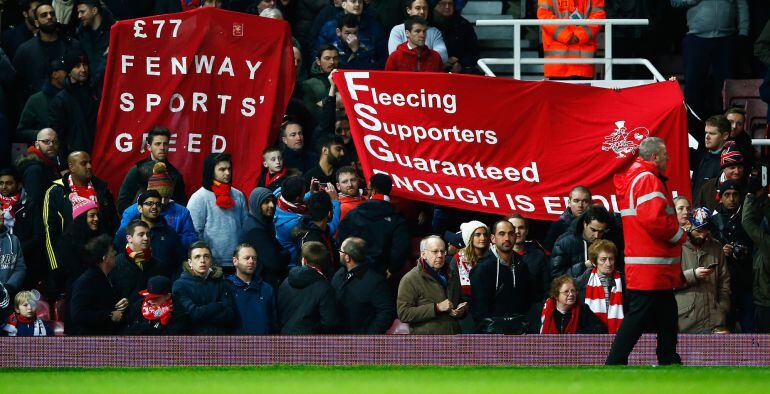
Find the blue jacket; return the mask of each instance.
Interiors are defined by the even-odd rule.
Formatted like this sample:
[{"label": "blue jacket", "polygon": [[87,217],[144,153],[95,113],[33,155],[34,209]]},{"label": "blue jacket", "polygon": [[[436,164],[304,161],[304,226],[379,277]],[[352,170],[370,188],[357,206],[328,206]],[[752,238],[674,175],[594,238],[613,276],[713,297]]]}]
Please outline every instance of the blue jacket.
[{"label": "blue jacket", "polygon": [[[374,61],[376,65],[375,69],[383,69],[387,58],[387,39],[383,28],[377,18],[376,14],[364,10],[360,21],[358,34],[360,43],[374,53]],[[337,17],[324,23],[319,33],[313,53],[317,53],[318,49],[323,45],[335,43],[339,39],[336,33],[337,25]],[[346,64],[340,55],[340,64]],[[341,11],[338,16],[342,15]]]},{"label": "blue jacket", "polygon": [[[299,225],[301,216],[300,214],[284,211],[280,207],[276,207],[276,211],[274,219],[276,238],[284,249],[290,252],[291,256],[295,256],[296,240],[292,233],[292,229]],[[333,218],[328,224],[330,234],[335,234],[339,225],[341,209],[340,208],[340,201],[332,201],[333,207]],[[309,193],[304,197],[309,198]],[[278,193],[280,189],[275,192]]]},{"label": "blue jacket", "polygon": [[264,335],[277,333],[277,319],[274,292],[272,286],[262,280],[256,273],[253,280],[247,284],[235,275],[230,275],[226,277],[227,282],[232,292],[234,298],[238,316],[236,328],[234,334]]},{"label": "blue jacket", "polygon": [[172,289],[174,300],[174,306],[189,316],[189,330],[190,334],[219,335],[228,333],[235,323],[236,314],[231,290],[222,277],[221,267],[213,267],[209,274],[204,277],[195,276],[190,273],[186,265],[185,270],[178,280],[174,282]]},{"label": "blue jacket", "polygon": [[[167,223],[176,233],[180,237],[185,250],[193,243],[198,241],[198,235],[194,227],[189,210],[185,207],[172,201],[161,210],[161,215]],[[125,229],[132,220],[140,218],[140,214],[136,202],[123,212],[120,226],[116,234],[125,234]]]}]

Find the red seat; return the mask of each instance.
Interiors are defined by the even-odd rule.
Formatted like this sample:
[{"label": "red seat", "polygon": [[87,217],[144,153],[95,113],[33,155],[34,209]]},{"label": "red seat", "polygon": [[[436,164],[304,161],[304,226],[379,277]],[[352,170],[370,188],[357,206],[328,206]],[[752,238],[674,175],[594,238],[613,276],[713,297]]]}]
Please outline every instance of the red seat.
[{"label": "red seat", "polygon": [[50,308],[49,304],[45,301],[41,300],[39,300],[37,304],[36,312],[38,318],[45,321],[50,320]]},{"label": "red seat", "polygon": [[723,97],[723,106],[725,110],[732,107],[740,107],[745,108],[747,100],[756,98],[757,100],[759,97],[759,88],[762,83],[763,79],[751,79],[741,80],[730,79],[725,80],[722,93]]},{"label": "red seat", "polygon": [[64,300],[62,299],[57,299],[54,305],[54,313],[53,320],[61,322],[64,320],[64,311],[65,309],[64,304]]}]

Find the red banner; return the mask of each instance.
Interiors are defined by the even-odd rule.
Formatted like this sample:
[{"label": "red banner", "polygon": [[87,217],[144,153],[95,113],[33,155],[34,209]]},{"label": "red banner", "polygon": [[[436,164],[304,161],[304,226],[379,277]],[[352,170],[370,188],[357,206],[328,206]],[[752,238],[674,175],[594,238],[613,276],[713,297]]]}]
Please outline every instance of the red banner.
[{"label": "red banner", "polygon": [[659,83],[615,91],[608,89],[554,82],[530,82],[484,77],[430,73],[362,72],[343,71],[334,75],[352,125],[351,130],[366,177],[377,171],[389,174],[394,180],[393,195],[457,208],[503,214],[519,213],[534,219],[554,220],[567,206],[569,189],[582,184],[594,192],[594,203],[601,203],[613,211],[619,211],[612,180],[614,174],[624,170],[636,154],[639,142],[648,135],[665,139],[670,159],[667,175],[672,194],[690,195],[686,118],[682,95],[677,84],[672,82]]},{"label": "red banner", "polygon": [[275,137],[295,82],[290,28],[287,22],[212,8],[201,8],[185,12],[121,21],[112,26],[110,45],[94,150],[92,154],[96,175],[107,181],[116,195],[126,173],[136,162],[148,156],[144,139],[147,131],[155,125],[167,127],[172,133],[168,160],[183,173],[189,195],[201,186],[203,159],[212,152],[228,152],[233,156],[233,184],[247,195],[256,183],[262,164],[261,153]]}]

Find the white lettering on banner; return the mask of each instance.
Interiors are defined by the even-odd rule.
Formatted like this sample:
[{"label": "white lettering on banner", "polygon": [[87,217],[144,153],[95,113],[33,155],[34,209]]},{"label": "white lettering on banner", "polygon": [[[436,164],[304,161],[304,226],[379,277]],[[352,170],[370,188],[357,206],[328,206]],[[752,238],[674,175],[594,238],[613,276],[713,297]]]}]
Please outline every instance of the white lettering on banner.
[{"label": "white lettering on banner", "polygon": [[373,169],[373,173],[380,173],[388,175],[392,178],[394,187],[422,194],[429,197],[436,196],[448,201],[459,200],[469,204],[480,204],[485,207],[494,206],[496,209],[500,207],[496,194],[493,192],[488,192],[461,187],[456,188],[446,185],[441,185],[434,182],[430,182],[420,179],[411,179],[407,177],[389,173],[377,169]]},{"label": "white lettering on banner", "polygon": [[[244,73],[248,71],[250,80],[254,80],[257,72],[263,63],[262,61],[245,60],[245,68],[241,67],[237,72],[230,56],[226,56],[217,58],[217,56],[202,54],[195,54],[191,60],[195,67],[190,68],[190,58],[187,56],[173,56],[168,58],[168,62],[163,61],[162,57],[152,56],[146,56],[144,59],[144,75],[151,76],[161,76],[161,72],[166,70],[162,69],[162,65],[168,63],[169,69],[171,75],[187,75],[191,71],[196,74],[214,74],[219,76],[226,75],[234,77],[242,71]],[[134,60],[138,59],[133,55],[122,54],[120,58],[121,70],[121,74],[128,74],[130,69],[134,67]]]},{"label": "white lettering on banner", "polygon": [[[182,19],[171,19],[167,21],[164,19],[156,19],[152,21],[152,25],[156,27],[155,32],[155,38],[161,38],[163,33],[166,22],[173,26],[173,30],[171,32],[171,37],[175,39],[178,35],[178,31],[182,23]],[[139,38],[143,39],[148,37],[147,33],[144,32],[146,26],[148,29],[152,26],[147,26],[145,20],[136,20],[134,23],[134,38]]]},{"label": "white lettering on banner", "polygon": [[[149,113],[161,107],[166,107],[171,113],[179,113],[187,107],[189,100],[189,109],[193,112],[209,112],[208,106],[209,98],[208,94],[200,92],[192,92],[188,101],[182,94],[175,92],[169,98],[165,98],[155,93],[148,93],[144,95],[145,105],[144,104],[145,112]],[[265,96],[259,96],[259,100],[251,97],[246,97],[241,100],[241,105],[240,112],[243,116],[250,117],[255,116],[257,101],[260,105],[264,103]],[[119,109],[124,112],[131,112],[136,108],[135,104],[136,98],[132,93],[124,92],[120,94],[120,102]],[[219,101],[219,113],[225,115],[233,96],[222,94],[217,94],[215,99]]]},{"label": "white lettering on banner", "polygon": [[[135,148],[134,141],[132,134],[125,132],[117,135],[115,139],[115,146],[118,151],[122,153],[132,152]],[[182,149],[192,153],[200,153],[201,151],[199,147],[202,142],[202,134],[198,133],[190,133],[188,136],[188,145]],[[218,134],[211,134],[211,153],[220,153],[225,151],[228,145],[225,137]],[[145,131],[142,135],[136,146],[139,147],[139,152],[143,153],[146,151],[144,142],[148,134]],[[176,152],[177,133],[173,133],[169,142],[169,152]]]},{"label": "white lettering on banner", "polygon": [[121,133],[116,137],[115,142],[116,149],[120,152],[129,152],[132,150],[133,146],[131,139],[131,134],[127,133]]}]

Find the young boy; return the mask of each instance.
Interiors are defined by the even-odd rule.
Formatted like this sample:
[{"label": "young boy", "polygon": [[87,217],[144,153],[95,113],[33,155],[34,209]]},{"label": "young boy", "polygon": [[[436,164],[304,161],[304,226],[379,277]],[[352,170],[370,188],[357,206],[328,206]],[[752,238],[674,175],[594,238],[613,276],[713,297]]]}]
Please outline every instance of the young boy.
[{"label": "young boy", "polygon": [[273,191],[280,187],[286,177],[286,169],[283,165],[283,159],[281,150],[276,147],[266,148],[263,154],[263,165],[265,169],[259,179],[258,186],[265,187]]},{"label": "young boy", "polygon": [[3,327],[3,331],[7,332],[7,336],[54,336],[54,330],[46,323],[37,317],[36,312],[37,307],[40,296],[38,293],[30,291],[21,291],[15,296],[14,308],[15,312],[9,316],[7,324]]}]

